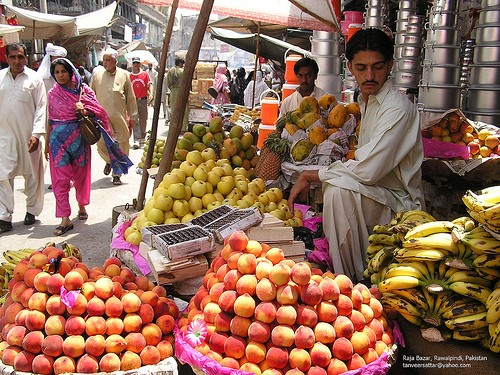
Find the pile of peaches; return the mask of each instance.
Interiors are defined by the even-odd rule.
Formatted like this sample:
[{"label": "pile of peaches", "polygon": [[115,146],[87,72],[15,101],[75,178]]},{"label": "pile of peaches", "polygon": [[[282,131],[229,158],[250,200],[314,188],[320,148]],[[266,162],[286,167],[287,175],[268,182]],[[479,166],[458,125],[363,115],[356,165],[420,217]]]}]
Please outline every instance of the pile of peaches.
[{"label": "pile of peaches", "polygon": [[[216,361],[223,367],[264,375],[337,374],[356,369],[377,360],[393,343],[392,329],[376,293],[362,284],[354,284],[347,276],[328,272],[324,273],[305,262],[295,262],[285,258],[282,250],[247,238],[244,232],[236,231],[229,237],[220,253],[212,262],[199,289],[190,301],[187,308],[178,321],[182,337],[204,356]],[[199,327],[201,321],[206,329],[197,332],[197,341],[190,340],[194,327]]]},{"label": "pile of peaches", "polygon": [[101,267],[89,268],[74,257],[64,257],[63,250],[53,247],[47,247],[43,251],[35,252],[18,263],[14,270],[14,278],[10,281],[6,301],[0,309],[0,322],[1,332],[0,353],[3,364],[15,367],[15,371],[30,372],[39,374],[92,373],[135,369],[145,365],[156,364],[165,358],[173,356],[173,330],[179,311],[174,301],[167,298],[165,288],[153,285],[145,276],[137,276],[116,258],[108,258]]}]

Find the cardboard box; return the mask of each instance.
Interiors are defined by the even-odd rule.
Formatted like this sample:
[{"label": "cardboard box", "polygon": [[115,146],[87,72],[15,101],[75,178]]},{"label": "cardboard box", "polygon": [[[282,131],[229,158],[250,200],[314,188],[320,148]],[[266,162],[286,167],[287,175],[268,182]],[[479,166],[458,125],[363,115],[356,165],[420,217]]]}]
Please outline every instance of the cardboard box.
[{"label": "cardboard box", "polygon": [[190,258],[179,259],[174,261],[170,261],[158,251],[153,249],[147,252],[147,259],[151,269],[154,278],[159,285],[168,284],[192,278],[198,276],[203,276],[209,268],[208,266],[208,262],[205,256],[201,255]]},{"label": "cardboard box", "polygon": [[304,257],[305,253],[305,245],[303,241],[291,241],[293,242],[285,243],[279,243],[274,245],[274,246],[282,249],[284,254],[286,258],[300,256]]},{"label": "cardboard box", "polygon": [[294,240],[293,228],[284,226],[280,227],[263,227],[259,225],[247,229],[247,234],[248,238],[254,240],[261,242],[268,243],[291,242]]}]

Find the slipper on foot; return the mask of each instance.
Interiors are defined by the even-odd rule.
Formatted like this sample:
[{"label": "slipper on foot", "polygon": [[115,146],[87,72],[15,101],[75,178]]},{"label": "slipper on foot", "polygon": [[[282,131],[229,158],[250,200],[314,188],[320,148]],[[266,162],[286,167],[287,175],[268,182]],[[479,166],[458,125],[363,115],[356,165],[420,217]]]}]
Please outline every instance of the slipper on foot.
[{"label": "slipper on foot", "polygon": [[72,230],[74,227],[73,223],[72,223],[67,226],[63,226],[61,225],[56,228],[53,235],[60,236],[64,234],[70,230]]},{"label": "slipper on foot", "polygon": [[86,212],[78,212],[78,219],[81,220],[87,220],[88,218],[88,213]]}]

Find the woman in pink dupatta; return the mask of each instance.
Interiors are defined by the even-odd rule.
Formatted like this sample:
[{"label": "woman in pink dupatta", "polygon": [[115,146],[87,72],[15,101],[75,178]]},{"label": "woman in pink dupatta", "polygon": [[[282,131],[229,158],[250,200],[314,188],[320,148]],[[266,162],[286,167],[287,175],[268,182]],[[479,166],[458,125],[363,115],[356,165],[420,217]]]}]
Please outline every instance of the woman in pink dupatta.
[{"label": "woman in pink dupatta", "polygon": [[[100,121],[101,125],[106,131],[110,132],[108,117],[105,111],[98,102],[93,91],[88,85],[84,84],[77,70],[70,61],[64,58],[60,58],[53,61],[51,65],[51,74],[57,83],[48,93],[48,114],[49,122],[47,132],[48,141],[45,150],[45,156],[50,162],[50,167],[52,187],[56,200],[56,217],[61,217],[61,222],[54,232],[57,237],[74,228],[70,218],[71,210],[69,199],[69,193],[72,183],[75,188],[78,205],[78,219],[83,220],[88,218],[85,206],[90,203],[91,180],[91,147],[85,143],[80,135],[76,109],[76,103],[80,101],[83,105],[87,115],[94,116]],[[80,90],[82,94],[80,99]]]},{"label": "woman in pink dupatta", "polygon": [[226,104],[231,102],[229,94],[229,83],[228,79],[226,75],[227,69],[225,64],[219,64],[216,69],[216,73],[215,74],[213,87],[217,90],[218,93],[217,98],[213,98],[211,101],[211,104]]}]

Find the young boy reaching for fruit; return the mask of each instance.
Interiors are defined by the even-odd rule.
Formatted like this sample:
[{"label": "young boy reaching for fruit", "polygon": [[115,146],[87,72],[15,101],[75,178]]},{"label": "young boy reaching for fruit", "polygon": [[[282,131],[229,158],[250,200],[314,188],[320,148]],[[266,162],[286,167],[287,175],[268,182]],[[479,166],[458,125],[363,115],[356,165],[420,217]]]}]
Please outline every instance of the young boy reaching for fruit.
[{"label": "young boy reaching for fruit", "polygon": [[347,43],[346,54],[349,69],[355,77],[361,91],[358,100],[361,111],[361,127],[354,159],[345,162],[337,161],[322,169],[305,171],[301,173],[291,191],[288,201],[291,210],[296,199],[308,193],[311,183],[322,183],[323,191],[323,215],[324,231],[329,243],[329,253],[336,273],[343,273],[355,280],[363,279],[365,250],[368,245],[369,230],[377,223],[389,223],[393,212],[424,208],[424,202],[420,167],[423,160],[423,150],[417,109],[406,97],[393,87],[392,80],[388,78],[392,68],[394,48],[391,39],[382,31],[374,28],[358,31]]}]

